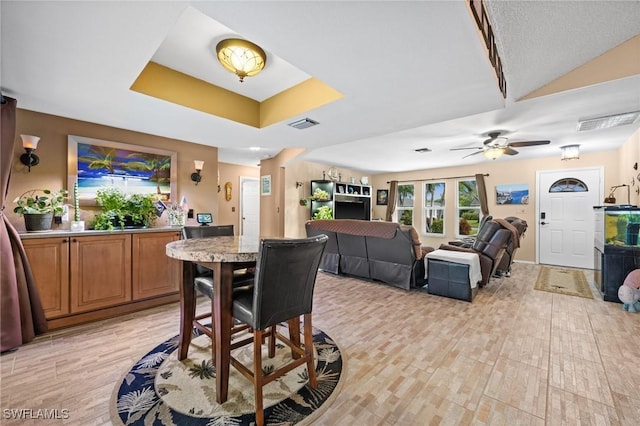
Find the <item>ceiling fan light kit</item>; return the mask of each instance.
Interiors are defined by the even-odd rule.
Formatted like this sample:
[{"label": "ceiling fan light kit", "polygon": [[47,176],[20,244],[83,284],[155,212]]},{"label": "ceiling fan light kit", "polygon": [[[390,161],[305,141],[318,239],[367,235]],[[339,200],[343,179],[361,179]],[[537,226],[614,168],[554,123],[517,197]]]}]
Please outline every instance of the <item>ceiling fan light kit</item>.
[{"label": "ceiling fan light kit", "polygon": [[509,142],[508,138],[502,136],[500,131],[488,132],[489,138],[483,141],[483,147],[452,148],[451,150],[463,150],[474,149],[479,151],[462,157],[464,158],[481,153],[487,158],[494,160],[504,154],[509,155],[514,155],[519,154],[517,150],[513,149],[513,147],[525,147],[550,144],[550,140],[528,141]]},{"label": "ceiling fan light kit", "polygon": [[240,81],[243,82],[245,77],[254,76],[264,69],[266,62],[266,54],[262,48],[255,44],[249,41],[241,39],[226,39],[219,42],[216,47],[217,57],[224,68],[238,76]]}]

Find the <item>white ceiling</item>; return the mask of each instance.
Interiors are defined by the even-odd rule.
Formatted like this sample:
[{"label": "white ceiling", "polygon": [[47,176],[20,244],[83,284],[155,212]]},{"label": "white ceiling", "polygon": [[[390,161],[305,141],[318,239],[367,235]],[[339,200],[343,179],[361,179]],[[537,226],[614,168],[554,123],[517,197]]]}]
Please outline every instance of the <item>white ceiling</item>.
[{"label": "white ceiling", "polygon": [[[218,147],[220,161],[253,165],[287,147],[305,147],[304,159],[372,173],[426,169],[489,161],[481,155],[461,159],[471,151],[449,151],[453,148],[480,146],[490,130],[505,130],[510,141],[549,139],[551,145],[521,148],[517,157],[504,156],[495,161],[559,155],[561,145],[580,143],[582,152],[605,150],[621,145],[639,128],[640,123],[604,130],[576,133],[576,120],[640,110],[640,75],[521,102],[514,101],[640,33],[640,1],[491,1],[487,4],[507,79],[508,99],[504,103],[464,1],[354,1],[160,2],[30,2],[1,0],[1,93],[16,98],[21,108]],[[260,100],[312,75],[344,94],[345,98],[259,130],[128,90],[147,62],[151,60]],[[268,59],[266,71],[241,83],[215,61],[215,45],[220,38],[236,35],[251,40],[267,50]],[[285,124],[305,116],[321,123],[317,126],[300,131]],[[418,155],[414,149],[428,147],[432,152]],[[256,153],[248,148],[257,146],[262,148]]]}]

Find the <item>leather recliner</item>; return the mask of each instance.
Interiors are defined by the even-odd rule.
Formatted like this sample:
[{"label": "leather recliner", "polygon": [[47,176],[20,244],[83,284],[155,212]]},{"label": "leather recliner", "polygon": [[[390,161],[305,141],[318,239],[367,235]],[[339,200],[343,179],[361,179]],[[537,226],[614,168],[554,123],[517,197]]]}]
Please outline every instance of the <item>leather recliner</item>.
[{"label": "leather recliner", "polygon": [[515,217],[507,217],[503,219],[508,222],[517,232],[517,238],[512,232],[512,236],[508,242],[503,256],[494,273],[499,276],[510,276],[511,272],[511,267],[517,250],[520,246],[520,240],[524,235],[528,226],[525,220]]},{"label": "leather recliner", "polygon": [[475,253],[479,256],[482,278],[480,284],[480,288],[488,284],[489,280],[494,273],[500,262],[506,249],[507,244],[512,235],[510,231],[501,226],[498,222],[492,220],[486,222],[476,237],[476,239],[471,248],[466,248],[455,246],[448,244],[442,244],[439,248],[443,250],[449,250]]}]

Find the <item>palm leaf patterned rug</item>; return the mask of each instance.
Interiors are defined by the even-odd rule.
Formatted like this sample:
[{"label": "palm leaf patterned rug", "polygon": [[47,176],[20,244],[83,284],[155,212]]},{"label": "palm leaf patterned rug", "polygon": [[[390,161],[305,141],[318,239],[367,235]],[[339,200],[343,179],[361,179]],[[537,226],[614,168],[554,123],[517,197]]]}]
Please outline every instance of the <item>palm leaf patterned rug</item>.
[{"label": "palm leaf patterned rug", "polygon": [[[215,385],[215,368],[211,362],[211,343],[208,337],[197,332],[197,336],[192,341],[187,359],[181,361],[177,360],[178,335],[159,345],[142,357],[125,375],[115,388],[111,403],[111,416],[114,424],[123,425],[249,425],[255,423],[253,384],[231,366],[230,371],[228,399],[223,405],[216,402]],[[318,385],[315,390],[307,386],[308,374],[304,364],[265,386],[263,390],[266,424],[304,424],[316,418],[335,398],[342,375],[343,360],[338,346],[322,331],[314,329],[314,345]],[[271,359],[266,356],[266,345],[263,345],[263,369],[271,370],[291,357],[290,348],[277,343],[276,357]],[[252,369],[253,355],[251,344],[234,350],[232,355]]]},{"label": "palm leaf patterned rug", "polygon": [[583,271],[578,270],[543,266],[540,271],[534,287],[537,290],[587,298],[594,298]]}]

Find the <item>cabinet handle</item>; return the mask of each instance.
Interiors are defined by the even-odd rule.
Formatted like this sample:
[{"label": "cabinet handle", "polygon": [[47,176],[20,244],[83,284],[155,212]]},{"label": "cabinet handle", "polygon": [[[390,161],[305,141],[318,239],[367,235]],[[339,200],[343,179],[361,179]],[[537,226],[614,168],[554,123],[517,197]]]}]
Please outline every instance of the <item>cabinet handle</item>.
[{"label": "cabinet handle", "polygon": [[72,242],[77,242],[77,240],[78,239],[74,238],[73,237]]},{"label": "cabinet handle", "polygon": [[66,237],[65,239],[62,239],[62,243],[66,243],[67,241]]}]

